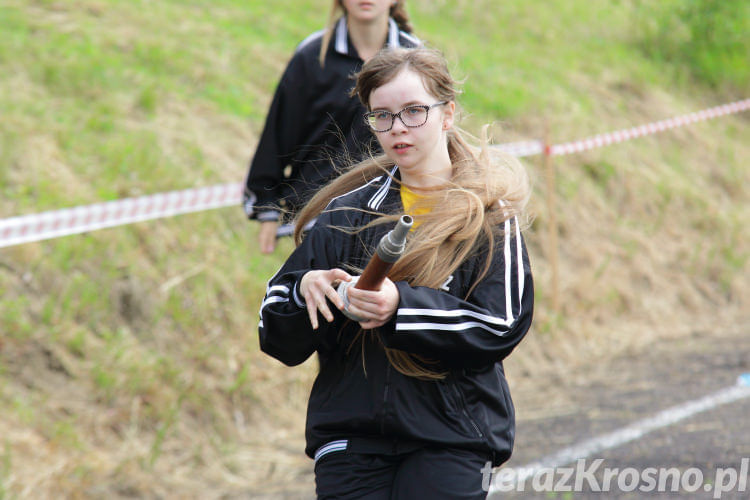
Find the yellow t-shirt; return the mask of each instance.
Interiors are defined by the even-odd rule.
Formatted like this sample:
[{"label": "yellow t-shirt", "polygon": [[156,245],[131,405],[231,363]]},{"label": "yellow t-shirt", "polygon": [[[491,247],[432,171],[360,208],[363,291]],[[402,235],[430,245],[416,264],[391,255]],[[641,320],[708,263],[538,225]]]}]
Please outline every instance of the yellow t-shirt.
[{"label": "yellow t-shirt", "polygon": [[400,194],[405,213],[412,216],[414,219],[413,228],[418,227],[421,223],[418,216],[429,213],[431,207],[423,205],[415,209],[414,206],[417,202],[425,199],[427,197],[417,194],[402,184],[400,188]]}]

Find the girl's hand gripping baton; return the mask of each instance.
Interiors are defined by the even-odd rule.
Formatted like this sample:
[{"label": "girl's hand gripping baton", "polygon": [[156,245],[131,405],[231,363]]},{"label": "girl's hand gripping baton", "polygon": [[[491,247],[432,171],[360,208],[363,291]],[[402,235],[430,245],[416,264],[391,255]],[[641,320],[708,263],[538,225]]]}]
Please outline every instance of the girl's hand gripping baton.
[{"label": "girl's hand gripping baton", "polygon": [[348,282],[342,282],[337,290],[345,305],[344,314],[355,321],[361,321],[361,319],[348,312],[348,304],[347,290],[351,285],[359,289],[375,291],[379,290],[389,271],[393,265],[403,253],[406,245],[406,237],[413,224],[413,218],[408,215],[403,215],[397,223],[396,227],[381,238],[375,253],[371,258],[361,275]]}]

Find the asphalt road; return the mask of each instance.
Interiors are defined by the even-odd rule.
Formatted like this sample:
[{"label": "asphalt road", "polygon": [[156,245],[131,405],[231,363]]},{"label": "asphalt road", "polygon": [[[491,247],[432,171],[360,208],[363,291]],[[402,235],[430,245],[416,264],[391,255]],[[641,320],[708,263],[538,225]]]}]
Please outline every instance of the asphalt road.
[{"label": "asphalt road", "polygon": [[[546,411],[541,403],[517,405],[517,433],[514,455],[505,467],[517,470],[574,445],[613,433],[669,409],[684,407],[691,402],[707,399],[737,386],[738,375],[750,372],[750,337],[745,334],[714,336],[697,332],[689,338],[659,342],[643,353],[622,357],[610,363],[606,370],[595,370],[590,377],[577,373],[568,384],[562,384],[551,408]],[[741,395],[737,400],[724,404],[708,405],[709,409],[649,432],[628,442],[593,453],[582,462],[574,461],[538,475],[535,490],[532,476],[522,484],[518,481],[495,482],[496,486],[515,491],[490,494],[489,499],[512,498],[576,499],[599,498],[695,498],[750,499],[750,391],[732,391]],[[565,468],[574,469],[571,477],[564,482]],[[605,478],[608,473],[610,487],[605,489]],[[577,478],[581,488],[575,488]]]}]

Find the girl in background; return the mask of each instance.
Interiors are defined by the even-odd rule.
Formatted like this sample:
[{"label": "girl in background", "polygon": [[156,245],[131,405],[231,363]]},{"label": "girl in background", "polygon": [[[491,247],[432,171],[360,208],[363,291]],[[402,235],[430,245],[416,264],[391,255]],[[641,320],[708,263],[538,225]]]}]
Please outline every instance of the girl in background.
[{"label": "girl in background", "polygon": [[[482,475],[508,459],[513,448],[514,414],[502,362],[526,334],[531,324],[533,304],[532,276],[519,224],[529,193],[528,179],[517,159],[470,148],[454,125],[456,88],[443,57],[433,50],[421,49],[386,49],[365,63],[354,90],[368,110],[364,117],[385,154],[359,163],[317,193],[300,213],[296,228],[297,248],[270,282],[261,308],[260,343],[263,351],[289,365],[297,365],[317,351],[320,369],[310,394],[306,428],[306,453],[314,459],[318,498],[412,499],[417,498],[486,498],[488,482]],[[394,265],[379,292],[348,288],[348,310],[362,321],[348,320],[335,286],[363,269],[381,238],[405,212],[414,218],[416,228],[410,233],[404,255]],[[315,218],[314,226],[304,234],[301,229]]]},{"label": "girl in background", "polygon": [[349,95],[354,83],[351,76],[360,69],[362,64],[383,47],[414,47],[420,42],[414,36],[402,0],[333,0],[328,28],[311,35],[298,46],[278,85],[254,156],[245,181],[244,206],[247,216],[260,222],[259,247],[264,254],[274,251],[277,235],[291,235],[291,226],[281,224],[297,213],[314,192],[335,176],[337,163],[348,161],[348,155],[360,161],[371,136],[360,118],[364,110],[356,98]]}]

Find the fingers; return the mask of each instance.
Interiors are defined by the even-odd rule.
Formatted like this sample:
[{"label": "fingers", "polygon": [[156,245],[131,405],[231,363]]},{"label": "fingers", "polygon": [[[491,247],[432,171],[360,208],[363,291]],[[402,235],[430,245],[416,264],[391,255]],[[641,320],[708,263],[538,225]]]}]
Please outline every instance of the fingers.
[{"label": "fingers", "polygon": [[[319,326],[319,313],[329,322],[334,321],[334,315],[329,306],[328,300],[340,310],[344,310],[345,306],[344,301],[334,287],[339,282],[352,280],[352,276],[340,269],[310,271],[304,275],[300,283],[300,292],[305,300],[307,312],[313,329],[317,330]],[[363,328],[369,329],[381,326],[388,322],[393,316],[397,310],[400,298],[397,287],[387,278],[379,291],[360,290],[353,287],[346,288],[349,302],[348,311],[362,319],[360,323]]]},{"label": "fingers", "polygon": [[306,300],[306,307],[313,331],[318,329],[317,306],[313,300]]},{"label": "fingers", "polygon": [[349,302],[349,310],[353,313],[365,318],[377,317],[387,312],[386,307],[380,296],[376,292],[369,294],[360,294],[358,289],[348,289],[347,291]]},{"label": "fingers", "polygon": [[330,280],[332,285],[336,285],[342,281],[351,281],[352,277],[348,273],[341,269],[332,269],[328,271]]},{"label": "fingers", "polygon": [[305,299],[307,312],[314,330],[318,328],[319,324],[318,319],[318,311],[329,322],[334,321],[334,316],[326,300],[327,297],[338,309],[343,309],[344,305],[343,301],[333,286],[334,282],[346,281],[350,281],[352,276],[340,269],[332,269],[330,270],[317,270],[306,273],[303,277],[300,283],[300,292]]},{"label": "fingers", "polygon": [[360,322],[360,326],[364,329],[367,330],[377,328],[381,326],[382,326],[388,322],[388,320],[377,321],[375,320],[367,320],[369,321],[364,321]]},{"label": "fingers", "polygon": [[[394,314],[389,312],[373,311],[360,308],[350,303],[348,308],[348,312],[361,319],[360,324],[365,328],[373,328],[376,326],[380,326],[390,320],[393,315]],[[373,325],[369,324],[373,322]]]},{"label": "fingers", "polygon": [[345,306],[344,302],[341,296],[338,294],[337,290],[332,287],[328,287],[325,291],[325,296],[340,310],[344,310]]},{"label": "fingers", "polygon": [[313,290],[305,298],[306,306],[313,330],[317,330],[319,325],[318,320],[318,313],[319,311],[328,322],[332,322],[334,318],[325,300],[325,294],[318,290]]},{"label": "fingers", "polygon": [[363,328],[373,328],[385,324],[395,313],[398,307],[400,298],[398,290],[390,280],[385,281],[380,291],[373,291],[361,290],[354,288],[349,288],[347,291],[349,302],[349,311],[364,320],[360,323]]},{"label": "fingers", "polygon": [[276,244],[276,235],[278,224],[276,221],[267,221],[261,223],[259,234],[259,244],[261,252],[268,255],[274,251]]},{"label": "fingers", "polygon": [[318,319],[317,315],[319,311],[328,322],[333,321],[333,316],[329,308],[325,299],[329,289],[333,290],[327,277],[325,271],[313,271],[308,273],[303,277],[303,281],[308,280],[305,287],[300,286],[300,291],[304,296],[308,312],[313,329],[318,329]]},{"label": "fingers", "polygon": [[329,323],[333,321],[334,317],[325,299],[326,298],[321,298],[318,302],[318,309],[320,312]]}]

